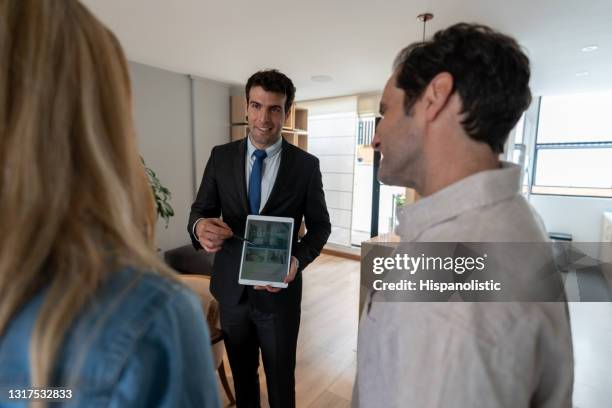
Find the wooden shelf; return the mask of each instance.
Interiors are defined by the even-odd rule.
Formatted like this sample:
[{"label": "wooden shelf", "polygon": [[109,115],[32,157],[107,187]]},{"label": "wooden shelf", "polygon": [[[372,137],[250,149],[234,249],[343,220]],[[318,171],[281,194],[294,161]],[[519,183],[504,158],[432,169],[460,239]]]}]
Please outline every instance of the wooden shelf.
[{"label": "wooden shelf", "polygon": [[307,132],[308,128],[308,113],[307,109],[301,108],[295,108],[294,112],[294,116],[295,120],[294,125],[295,130],[300,131]]},{"label": "wooden shelf", "polygon": [[308,138],[307,134],[303,133],[298,133],[297,135],[298,139],[298,143],[297,146],[303,150],[306,151],[308,151]]},{"label": "wooden shelf", "polygon": [[290,109],[290,113],[285,122],[283,125],[283,129],[287,129],[292,130],[295,128],[295,113],[296,107],[295,109],[295,104],[292,104]]},{"label": "wooden shelf", "polygon": [[231,104],[231,124],[243,124],[247,123],[247,111],[246,98],[243,96],[232,96],[230,104]]},{"label": "wooden shelf", "polygon": [[298,144],[298,138],[296,133],[291,131],[287,131],[283,130],[282,133],[282,137],[288,142],[292,144],[297,146]]},{"label": "wooden shelf", "polygon": [[248,133],[248,126],[246,125],[232,125],[231,128],[231,141],[235,141],[246,137]]},{"label": "wooden shelf", "polygon": [[300,148],[305,151],[307,151],[308,145],[308,138],[307,134],[294,131],[282,130],[282,136],[285,140],[294,145]]}]

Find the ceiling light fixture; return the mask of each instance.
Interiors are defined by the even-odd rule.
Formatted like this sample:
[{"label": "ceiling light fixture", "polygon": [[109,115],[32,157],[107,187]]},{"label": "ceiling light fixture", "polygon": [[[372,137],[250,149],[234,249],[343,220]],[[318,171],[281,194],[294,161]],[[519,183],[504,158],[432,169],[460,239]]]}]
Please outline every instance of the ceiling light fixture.
[{"label": "ceiling light fixture", "polygon": [[434,18],[434,15],[431,13],[426,12],[426,13],[419,14],[416,19],[420,21],[423,23],[423,26],[422,41],[425,42],[426,27],[426,23]]},{"label": "ceiling light fixture", "polygon": [[598,46],[596,45],[589,45],[591,46],[586,46],[581,49],[582,52],[592,52],[597,50],[598,48]]},{"label": "ceiling light fixture", "polygon": [[334,79],[329,75],[315,75],[311,77],[311,80],[315,82],[325,83],[326,82],[330,82]]},{"label": "ceiling light fixture", "polygon": [[589,76],[589,72],[587,71],[580,71],[582,72],[578,72],[574,75],[576,75],[576,77],[584,77]]}]

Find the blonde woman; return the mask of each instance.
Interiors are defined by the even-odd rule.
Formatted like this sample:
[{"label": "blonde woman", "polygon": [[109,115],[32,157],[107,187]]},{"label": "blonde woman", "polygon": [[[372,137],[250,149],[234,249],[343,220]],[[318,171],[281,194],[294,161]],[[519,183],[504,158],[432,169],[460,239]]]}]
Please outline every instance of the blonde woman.
[{"label": "blonde woman", "polygon": [[[0,0],[0,407],[43,405],[51,399],[62,399],[67,405],[87,407],[219,407],[206,323],[199,303],[193,294],[181,286],[155,254],[153,232],[155,213],[153,198],[138,155],[131,111],[130,85],[125,57],[115,37],[84,7],[74,0]],[[62,387],[61,393],[49,392],[50,387]]]}]

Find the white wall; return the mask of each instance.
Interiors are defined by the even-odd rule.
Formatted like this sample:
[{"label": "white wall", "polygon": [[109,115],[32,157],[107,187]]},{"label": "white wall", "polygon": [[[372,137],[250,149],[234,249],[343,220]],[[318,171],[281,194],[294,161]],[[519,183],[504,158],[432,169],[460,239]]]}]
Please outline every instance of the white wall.
[{"label": "white wall", "polygon": [[531,195],[529,200],[541,216],[545,224],[546,228],[549,232],[560,232],[572,234],[574,241],[587,242],[598,242],[601,236],[603,216],[603,212],[607,210],[612,210],[612,199],[583,197],[558,196],[540,195]]},{"label": "white wall", "polygon": [[[358,161],[355,165],[354,182],[354,201],[352,219],[352,228],[353,232],[365,232],[369,233],[371,229],[372,207],[372,191],[373,167],[372,163],[360,163]],[[354,244],[361,244],[360,239],[363,239],[363,234],[352,240]],[[366,234],[367,240],[370,235]]]},{"label": "white wall", "polygon": [[230,89],[228,85],[200,78],[194,78],[194,122],[195,138],[194,142],[195,152],[195,174],[194,197],[199,187],[205,166],[209,158],[211,150],[215,146],[229,142],[230,128]]},{"label": "white wall", "polygon": [[[532,195],[527,196],[530,202],[541,216],[548,232],[559,232],[572,234],[574,241],[585,242],[598,242],[601,237],[603,212],[612,208],[612,199],[602,198],[544,195]],[[527,180],[524,182],[530,182],[533,177],[531,172],[535,155],[535,148],[539,106],[539,97],[535,97],[526,114],[524,132],[524,142],[527,146],[526,158]]]},{"label": "white wall", "polygon": [[[172,193],[171,204],[175,212],[166,230],[163,220],[159,220],[156,228],[157,238],[157,246],[162,250],[166,250],[190,243],[186,228],[189,210],[195,196],[195,192],[212,147],[229,141],[229,86],[204,79],[194,79],[193,94],[190,77],[137,63],[129,63],[133,90],[134,113],[138,134],[140,151],[148,166],[156,172],[161,181]],[[195,115],[192,117],[192,96]]]},{"label": "white wall", "polygon": [[357,96],[301,102],[297,106],[308,109],[308,151],[319,158],[323,180],[326,201],[332,226],[332,231],[328,242],[350,246],[353,199],[353,183],[357,121]]}]

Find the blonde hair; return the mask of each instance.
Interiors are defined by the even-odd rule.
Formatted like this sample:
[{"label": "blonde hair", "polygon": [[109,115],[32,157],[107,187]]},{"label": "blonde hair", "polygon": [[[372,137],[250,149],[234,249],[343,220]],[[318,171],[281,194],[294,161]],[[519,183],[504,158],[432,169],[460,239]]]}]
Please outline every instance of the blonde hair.
[{"label": "blonde hair", "polygon": [[0,336],[4,333],[15,314],[41,289],[46,288],[46,295],[35,325],[30,347],[30,361],[33,386],[48,386],[54,367],[54,360],[70,325],[97,290],[118,267],[129,265],[170,276],[172,272],[161,262],[154,250],[154,229],[156,214],[152,193],[139,158],[132,115],[130,85],[126,60],[117,39],[85,7],[75,0],[0,0],[0,93]]}]

